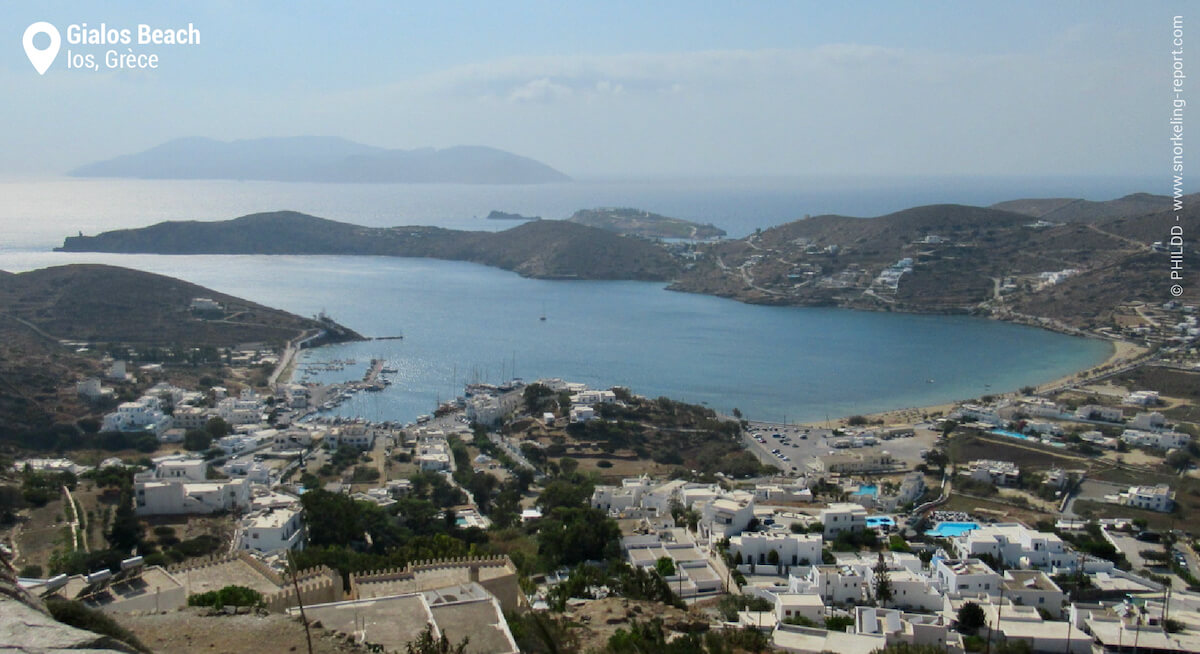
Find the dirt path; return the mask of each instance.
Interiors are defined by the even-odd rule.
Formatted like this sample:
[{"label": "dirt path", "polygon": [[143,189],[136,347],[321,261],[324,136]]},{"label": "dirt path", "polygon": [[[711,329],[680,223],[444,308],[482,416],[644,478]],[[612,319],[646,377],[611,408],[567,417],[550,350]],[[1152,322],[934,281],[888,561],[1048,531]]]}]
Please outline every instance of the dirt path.
[{"label": "dirt path", "polygon": [[[179,611],[147,615],[114,615],[118,622],[132,631],[144,644],[155,652],[175,654],[248,654],[307,653],[304,629],[298,620],[281,614],[260,615],[208,616],[206,610],[189,608]],[[366,648],[355,645],[322,629],[313,629],[313,650],[315,654],[327,654],[368,652]]]}]

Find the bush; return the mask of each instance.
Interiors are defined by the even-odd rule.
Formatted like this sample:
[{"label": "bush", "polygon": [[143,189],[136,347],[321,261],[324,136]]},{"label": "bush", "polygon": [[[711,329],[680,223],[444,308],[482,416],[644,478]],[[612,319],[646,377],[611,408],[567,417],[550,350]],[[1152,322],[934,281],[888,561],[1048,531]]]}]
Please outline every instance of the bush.
[{"label": "bush", "polygon": [[254,607],[261,606],[263,602],[262,594],[257,591],[247,587],[231,585],[219,590],[188,596],[188,606],[205,606],[220,609],[226,606],[243,607]]},{"label": "bush", "polygon": [[140,642],[134,634],[121,626],[106,614],[88,607],[77,601],[54,599],[48,599],[45,604],[51,615],[55,620],[71,626],[113,638],[129,645],[143,652],[150,652],[148,648]]},{"label": "bush", "polygon": [[612,462],[607,460],[599,460],[596,464],[598,468],[612,468],[613,466]]},{"label": "bush", "polygon": [[207,534],[205,534],[191,539],[179,542],[174,548],[187,557],[195,557],[204,556],[216,552],[222,545],[218,537]]},{"label": "bush", "polygon": [[41,578],[43,575],[43,568],[39,565],[28,565],[20,569],[19,576],[25,578]]}]

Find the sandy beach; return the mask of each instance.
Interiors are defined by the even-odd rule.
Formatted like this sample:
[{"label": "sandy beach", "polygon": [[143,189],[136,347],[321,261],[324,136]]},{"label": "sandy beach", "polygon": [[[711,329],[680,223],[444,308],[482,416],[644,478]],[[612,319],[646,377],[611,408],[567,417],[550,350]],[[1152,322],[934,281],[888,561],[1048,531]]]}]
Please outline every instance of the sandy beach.
[{"label": "sandy beach", "polygon": [[[1104,361],[1094,366],[1035,387],[1037,393],[1049,392],[1090,379],[1097,376],[1108,374],[1139,359],[1148,351],[1145,347],[1126,341],[1109,341],[1113,347],[1113,351]],[[973,399],[968,397],[957,401],[921,407],[911,407],[861,415],[872,422],[881,421],[885,425],[909,425],[920,422],[928,417],[944,416],[961,403]],[[849,416],[843,416],[829,421],[814,421],[796,424],[800,426],[826,428],[846,427]],[[1005,393],[992,393],[996,398],[1019,396],[1019,389]]]}]

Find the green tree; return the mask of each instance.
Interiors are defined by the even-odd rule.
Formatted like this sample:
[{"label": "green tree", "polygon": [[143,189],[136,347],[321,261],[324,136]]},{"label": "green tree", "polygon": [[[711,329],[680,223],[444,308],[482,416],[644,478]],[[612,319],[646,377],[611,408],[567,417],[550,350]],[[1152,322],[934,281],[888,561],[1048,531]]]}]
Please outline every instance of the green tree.
[{"label": "green tree", "polygon": [[190,451],[205,451],[211,446],[213,439],[212,435],[208,431],[196,429],[186,431],[184,438],[184,448]]},{"label": "green tree", "polygon": [[780,557],[778,551],[773,549],[768,552],[767,559],[768,563],[773,566],[778,566],[780,562]]},{"label": "green tree", "polygon": [[126,553],[130,551],[142,541],[143,528],[135,513],[131,488],[122,488],[117,508],[115,512],[111,528],[107,537],[113,549]]},{"label": "green tree", "polygon": [[534,383],[525,387],[523,394],[523,399],[527,413],[536,416],[539,412],[543,412],[549,407],[550,402],[554,400],[556,394],[551,388],[539,383]]},{"label": "green tree", "polygon": [[885,606],[892,601],[894,594],[893,588],[890,579],[888,568],[882,552],[878,554],[878,562],[874,568],[875,582],[875,599],[881,606]]},{"label": "green tree", "polygon": [[206,424],[205,429],[213,439],[218,439],[228,435],[232,431],[224,419],[217,417],[211,417]]},{"label": "green tree", "polygon": [[976,602],[965,602],[959,610],[957,616],[958,627],[957,628],[960,633],[973,635],[986,624],[986,615],[983,609]]},{"label": "green tree", "polygon": [[657,559],[655,567],[657,573],[662,577],[670,577],[676,575],[676,568],[673,559],[667,556],[664,556]]}]

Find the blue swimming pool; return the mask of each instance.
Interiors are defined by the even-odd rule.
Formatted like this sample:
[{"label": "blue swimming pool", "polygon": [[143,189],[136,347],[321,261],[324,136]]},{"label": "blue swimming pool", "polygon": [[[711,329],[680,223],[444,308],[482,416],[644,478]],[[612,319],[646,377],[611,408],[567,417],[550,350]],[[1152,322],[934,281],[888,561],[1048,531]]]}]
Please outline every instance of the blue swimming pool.
[{"label": "blue swimming pool", "polygon": [[876,496],[878,492],[878,489],[876,485],[860,485],[857,491],[852,495]]},{"label": "blue swimming pool", "polygon": [[944,538],[957,536],[980,527],[979,523],[973,522],[939,522],[934,529],[926,531],[924,535]]},{"label": "blue swimming pool", "polygon": [[1039,440],[1035,437],[1006,430],[995,429],[990,432],[991,434],[1000,435],[1023,440]]}]

